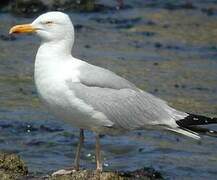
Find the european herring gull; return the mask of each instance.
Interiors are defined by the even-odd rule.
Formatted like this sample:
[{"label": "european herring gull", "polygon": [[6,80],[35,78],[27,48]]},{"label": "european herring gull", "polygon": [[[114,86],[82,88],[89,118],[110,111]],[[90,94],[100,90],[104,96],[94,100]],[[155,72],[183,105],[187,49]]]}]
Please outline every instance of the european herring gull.
[{"label": "european herring gull", "polygon": [[[84,130],[88,130],[93,131],[96,135],[96,170],[102,171],[102,164],[100,152],[99,134],[103,134],[116,135],[133,130],[144,129],[165,129],[185,135],[198,140],[200,137],[196,130],[199,130],[193,126],[213,123],[217,123],[217,119],[198,115],[189,114],[175,109],[171,107],[164,101],[138,88],[132,83],[125,79],[106,69],[92,65],[86,62],[76,58],[71,55],[71,51],[74,41],[74,28],[69,16],[64,13],[55,11],[57,12],[49,12],[41,15],[30,24],[18,25],[11,28],[9,33],[25,33],[34,32],[42,40],[36,56],[35,63],[34,77],[36,86],[39,96],[48,108],[53,113],[64,121],[80,129],[80,139],[78,144],[74,167],[77,171],[79,169],[80,155],[81,150],[84,139]],[[217,132],[202,128],[206,134],[215,134]]]}]

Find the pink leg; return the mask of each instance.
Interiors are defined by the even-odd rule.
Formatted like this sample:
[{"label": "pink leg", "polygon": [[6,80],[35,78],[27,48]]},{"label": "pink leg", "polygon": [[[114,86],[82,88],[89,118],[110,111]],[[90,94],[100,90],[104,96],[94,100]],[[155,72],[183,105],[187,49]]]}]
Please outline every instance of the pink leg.
[{"label": "pink leg", "polygon": [[100,139],[98,133],[96,136],[96,170],[100,172],[102,172],[102,163],[101,159],[100,146]]},{"label": "pink leg", "polygon": [[80,129],[80,133],[79,142],[77,148],[76,154],[74,162],[75,169],[78,170],[79,170],[80,166],[80,159],[81,149],[83,145],[84,139],[84,130],[82,129]]}]

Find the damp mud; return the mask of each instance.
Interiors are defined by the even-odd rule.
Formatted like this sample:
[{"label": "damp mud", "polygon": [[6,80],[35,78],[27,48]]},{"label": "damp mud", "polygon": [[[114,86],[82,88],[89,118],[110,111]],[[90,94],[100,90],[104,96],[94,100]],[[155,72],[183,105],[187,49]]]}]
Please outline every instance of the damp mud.
[{"label": "damp mud", "polygon": [[[129,80],[141,88],[167,101],[173,107],[186,112],[194,113],[213,117],[217,115],[217,4],[212,1],[193,1],[186,3],[176,3],[172,1],[147,1],[148,3],[137,0],[125,2],[126,8],[118,10],[114,8],[101,11],[81,12],[69,10],[64,12],[69,14],[75,27],[76,33],[75,43],[72,52],[73,56],[84,60],[90,63],[109,69]],[[61,120],[54,117],[44,108],[38,98],[33,79],[34,58],[40,43],[37,37],[30,35],[9,36],[8,32],[10,27],[16,24],[31,22],[38,15],[34,14],[27,18],[4,10],[0,15],[0,150],[5,152],[16,153],[23,159],[28,166],[29,175],[42,176],[51,173],[56,170],[71,166],[78,141],[78,130],[65,124]],[[103,136],[101,140],[105,171],[132,171],[146,167],[151,167],[160,172],[166,179],[215,179],[217,174],[217,139],[205,136],[199,142],[185,137],[167,132],[153,131],[136,131],[117,137]],[[82,154],[82,169],[95,169],[94,146],[94,134],[87,131],[84,148]],[[116,2],[112,2],[109,6],[115,6]],[[213,125],[212,129],[217,130],[217,126]]]}]

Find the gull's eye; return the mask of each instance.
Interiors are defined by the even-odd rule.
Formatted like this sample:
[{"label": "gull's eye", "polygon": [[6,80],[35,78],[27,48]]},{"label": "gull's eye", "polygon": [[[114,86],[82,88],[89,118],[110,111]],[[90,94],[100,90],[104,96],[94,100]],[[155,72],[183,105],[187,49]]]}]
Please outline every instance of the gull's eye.
[{"label": "gull's eye", "polygon": [[47,21],[43,22],[43,24],[49,25],[53,24],[53,21]]}]

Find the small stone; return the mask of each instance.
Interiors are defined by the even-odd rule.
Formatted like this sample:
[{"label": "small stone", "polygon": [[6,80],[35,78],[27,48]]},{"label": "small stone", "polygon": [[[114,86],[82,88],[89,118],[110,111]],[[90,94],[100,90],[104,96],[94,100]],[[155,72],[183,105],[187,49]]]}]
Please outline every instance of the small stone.
[{"label": "small stone", "polygon": [[80,24],[75,24],[74,27],[76,31],[77,29],[77,31],[81,30],[84,26]]},{"label": "small stone", "polygon": [[156,87],[154,90],[155,93],[159,91]]},{"label": "small stone", "polygon": [[149,21],[148,20],[146,24],[152,26],[152,25],[156,25],[156,23],[154,21],[150,20]]},{"label": "small stone", "polygon": [[85,45],[84,47],[88,49],[92,46],[89,45]]},{"label": "small stone", "polygon": [[158,62],[154,62],[153,64],[154,66],[158,66],[160,64]]},{"label": "small stone", "polygon": [[143,148],[139,148],[138,151],[138,152],[142,152],[144,149]]},{"label": "small stone", "polygon": [[91,157],[91,154],[89,153],[85,156],[90,157]]},{"label": "small stone", "polygon": [[1,40],[6,41],[12,41],[16,40],[16,37],[13,35],[5,35],[1,34],[0,37]]},{"label": "small stone", "polygon": [[175,89],[176,88],[179,88],[180,87],[179,84],[174,84]]},{"label": "small stone", "polygon": [[157,48],[161,48],[162,46],[162,44],[158,42],[157,42],[153,45]]},{"label": "small stone", "polygon": [[157,33],[154,32],[146,31],[144,32],[141,33],[141,34],[148,37],[153,36]]},{"label": "small stone", "polygon": [[53,173],[52,172],[52,176],[54,176],[67,175],[72,174],[74,172],[72,170],[68,170],[62,169],[57,171]]},{"label": "small stone", "polygon": [[108,167],[110,165],[107,163],[102,164],[106,167]]}]

